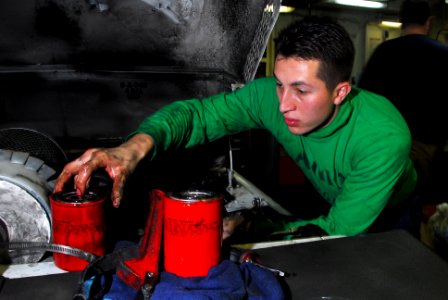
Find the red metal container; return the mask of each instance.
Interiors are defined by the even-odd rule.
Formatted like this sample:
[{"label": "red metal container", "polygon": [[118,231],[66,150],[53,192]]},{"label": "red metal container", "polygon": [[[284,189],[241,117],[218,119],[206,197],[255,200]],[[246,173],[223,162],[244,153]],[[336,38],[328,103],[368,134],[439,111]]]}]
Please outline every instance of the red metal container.
[{"label": "red metal container", "polygon": [[[96,193],[88,192],[82,197],[77,196],[75,192],[57,193],[50,196],[50,202],[52,213],[52,239],[54,244],[63,245],[83,250],[98,256],[105,255],[105,245],[104,241],[105,235],[104,205],[104,198],[100,198]],[[88,264],[88,262],[75,256],[58,253],[54,253],[53,257],[55,265],[64,270],[69,271],[82,271]]]},{"label": "red metal container", "polygon": [[165,212],[164,221],[164,263],[165,271],[170,272],[182,277],[206,276],[210,268],[219,264],[221,256],[222,234],[222,219],[223,197],[213,192],[192,190],[176,193],[167,193],[164,199]]}]

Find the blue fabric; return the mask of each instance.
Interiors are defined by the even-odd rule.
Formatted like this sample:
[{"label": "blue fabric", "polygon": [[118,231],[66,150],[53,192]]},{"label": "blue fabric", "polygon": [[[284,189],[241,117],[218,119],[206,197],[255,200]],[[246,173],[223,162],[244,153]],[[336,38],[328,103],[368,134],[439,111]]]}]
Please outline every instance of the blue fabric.
[{"label": "blue fabric", "polygon": [[[249,262],[237,264],[229,260],[225,260],[210,270],[208,276],[183,278],[167,272],[161,272],[160,279],[150,300],[189,300],[191,299],[198,300],[279,300],[284,299],[284,295],[283,290],[275,274],[268,270],[259,267]],[[137,292],[125,284],[115,275],[113,275],[113,282],[110,290],[103,299],[106,300],[122,300],[133,299],[137,296]],[[92,278],[84,284],[86,295],[92,283]]]},{"label": "blue fabric", "polygon": [[[103,300],[132,300],[137,296],[137,292],[132,288],[121,281],[118,276],[114,274],[111,288],[109,292],[103,297]],[[87,280],[84,284],[84,294],[88,297],[94,278]],[[102,282],[104,285],[104,280],[102,277]]]},{"label": "blue fabric", "polygon": [[150,300],[178,299],[181,300],[236,300],[240,299],[261,300],[267,299],[271,300],[284,299],[283,291],[277,277],[272,272],[249,263],[245,263],[238,265],[228,260],[224,260],[221,264],[211,269],[207,277],[197,277],[185,278],[179,277],[171,273],[163,272],[161,274],[160,283],[156,285],[155,291]]},{"label": "blue fabric", "polygon": [[263,300],[267,299],[278,300],[285,298],[283,290],[276,276],[270,271],[261,268],[251,263],[247,262],[240,265],[239,266],[240,271],[242,272],[247,294],[247,298],[243,299],[258,300]]}]

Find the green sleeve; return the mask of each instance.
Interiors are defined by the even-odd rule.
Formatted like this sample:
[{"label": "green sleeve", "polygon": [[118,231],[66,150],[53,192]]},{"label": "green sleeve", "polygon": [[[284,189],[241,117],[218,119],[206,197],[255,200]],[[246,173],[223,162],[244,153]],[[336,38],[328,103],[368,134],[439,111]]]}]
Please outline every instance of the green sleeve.
[{"label": "green sleeve", "polygon": [[272,95],[272,85],[272,79],[260,79],[252,82],[240,89],[233,92],[223,93],[204,99],[194,99],[179,101],[173,103],[166,106],[144,120],[140,125],[136,131],[131,134],[144,133],[152,136],[155,141],[156,148],[153,155],[159,151],[164,151],[170,148],[190,147],[218,139],[224,136],[233,134],[253,128],[259,128],[263,127],[261,120],[260,112],[263,105],[263,100],[267,93]]},{"label": "green sleeve", "polygon": [[[377,143],[360,145],[359,152],[355,157],[351,174],[345,179],[341,191],[332,204],[328,214],[309,221],[302,220],[285,224],[284,229],[288,231],[310,223],[317,225],[330,235],[344,235],[351,236],[366,232],[370,225],[374,222],[381,212],[392,200],[409,195],[415,185],[412,184],[408,187],[402,186],[407,182],[415,182],[415,178],[409,181],[405,177],[415,173],[408,156],[410,144],[404,140],[400,143],[395,140],[406,138],[402,136],[390,136],[396,141],[388,140],[383,140]],[[398,195],[399,191],[404,195]]]},{"label": "green sleeve", "polygon": [[[330,234],[337,235],[356,235],[365,232],[376,219],[386,206],[393,195],[396,185],[407,166],[408,159],[395,159],[377,154],[378,163],[373,164],[371,159],[360,163],[359,167],[354,170],[354,174],[345,181],[341,194],[337,198],[331,208],[327,216],[322,216],[310,222],[317,225]],[[398,151],[396,155],[400,155]]]},{"label": "green sleeve", "polygon": [[[330,209],[328,215],[322,215],[317,218],[310,220],[299,220],[291,222],[285,222],[282,224],[276,224],[276,226],[271,228],[271,231],[284,232],[289,232],[293,233],[297,228],[309,224],[313,224],[318,226],[330,235],[338,235],[351,236],[360,234],[366,232],[369,227],[375,220],[387,204],[393,189],[392,183],[381,185],[385,188],[381,191],[378,189],[378,194],[372,194],[373,190],[368,190],[360,189],[348,197],[341,196]],[[359,198],[354,198],[362,192],[369,193]],[[344,189],[348,190],[349,188]]]}]

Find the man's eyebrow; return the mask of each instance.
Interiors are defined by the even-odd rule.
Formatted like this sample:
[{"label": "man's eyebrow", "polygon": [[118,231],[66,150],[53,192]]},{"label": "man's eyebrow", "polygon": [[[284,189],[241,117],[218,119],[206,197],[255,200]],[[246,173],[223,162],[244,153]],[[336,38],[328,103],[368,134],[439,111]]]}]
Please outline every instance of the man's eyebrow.
[{"label": "man's eyebrow", "polygon": [[[306,83],[302,81],[294,81],[296,82],[292,82],[292,83],[288,85],[293,86],[297,86],[306,85]],[[280,82],[274,72],[273,75],[273,76],[277,82]]]}]

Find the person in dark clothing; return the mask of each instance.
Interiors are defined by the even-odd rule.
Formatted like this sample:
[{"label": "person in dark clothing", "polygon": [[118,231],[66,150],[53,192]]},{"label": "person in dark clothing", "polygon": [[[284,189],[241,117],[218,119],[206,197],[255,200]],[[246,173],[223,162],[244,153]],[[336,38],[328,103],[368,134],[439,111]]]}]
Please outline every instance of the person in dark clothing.
[{"label": "person in dark clothing", "polygon": [[443,166],[446,162],[446,144],[448,140],[448,124],[445,107],[448,99],[447,77],[439,74],[448,71],[448,46],[429,36],[432,20],[430,5],[426,1],[418,0],[406,0],[401,4],[400,15],[400,20],[402,24],[402,33],[400,37],[383,42],[377,47],[363,70],[358,86],[384,96],[390,100],[403,115],[411,131],[413,141],[411,155],[419,177],[419,185],[426,197],[434,198],[443,198],[440,193],[446,194],[443,182],[447,178]]}]

